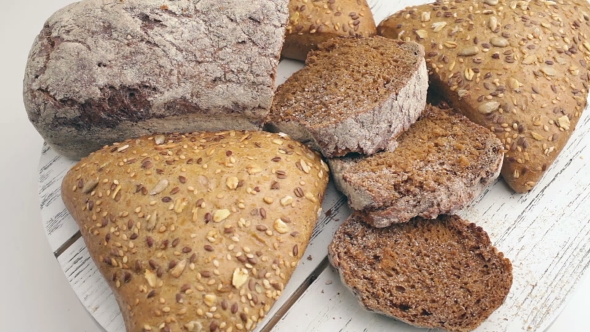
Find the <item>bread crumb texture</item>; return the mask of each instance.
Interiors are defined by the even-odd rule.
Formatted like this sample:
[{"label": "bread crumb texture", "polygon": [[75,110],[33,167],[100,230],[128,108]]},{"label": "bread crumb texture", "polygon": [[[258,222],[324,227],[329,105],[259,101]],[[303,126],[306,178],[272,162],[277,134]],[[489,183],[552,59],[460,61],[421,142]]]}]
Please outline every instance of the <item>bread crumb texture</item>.
[{"label": "bread crumb texture", "polygon": [[320,49],[309,56],[306,67],[292,75],[278,91],[273,108],[272,118],[302,122],[312,125],[316,123],[321,124],[341,121],[364,110],[371,109],[382,103],[405,84],[415,72],[421,59],[415,55],[410,56],[409,51],[398,44],[381,37],[364,39],[336,39],[322,44]]},{"label": "bread crumb texture", "polygon": [[124,141],[104,148],[83,159],[68,172],[62,184],[62,196],[67,207],[79,226],[92,258],[114,292],[122,312],[128,331],[251,331],[268,312],[283,290],[305,249],[321,209],[321,204],[329,177],[328,168],[318,155],[299,143],[281,135],[259,132],[228,132],[159,135]]},{"label": "bread crumb texture", "polygon": [[378,28],[378,33],[388,37],[421,43],[425,48],[432,86],[441,92],[455,107],[477,123],[493,131],[503,143],[506,153],[502,174],[507,183],[517,192],[526,192],[533,188],[566,144],[585,107],[588,92],[590,49],[590,4],[585,0],[563,1],[532,0],[528,1],[479,0],[455,1],[440,0],[430,4],[406,8],[382,22]]},{"label": "bread crumb texture", "polygon": [[428,328],[439,328],[449,331],[471,331],[481,324],[487,317],[503,303],[512,285],[512,266],[509,260],[493,247],[486,232],[480,227],[454,216],[442,216],[435,220],[416,218],[407,223],[397,224],[387,228],[374,228],[364,223],[362,214],[354,213],[338,230],[329,248],[329,256],[332,263],[339,271],[343,281],[359,299],[366,308],[396,318],[413,325]]},{"label": "bread crumb texture", "polygon": [[[472,122],[462,115],[450,110],[444,110],[428,105],[421,118],[397,139],[398,145],[394,151],[381,152],[370,156],[355,156],[329,159],[337,185],[349,198],[350,204],[354,209],[370,211],[368,218],[374,226],[383,227],[391,223],[404,222],[415,216],[434,218],[439,214],[448,214],[464,207],[498,176],[502,162],[503,150],[501,143],[489,130]],[[369,196],[370,200],[363,202],[357,200],[364,196]]]},{"label": "bread crumb texture", "polygon": [[[30,52],[25,74],[23,98],[30,120],[48,143],[60,153],[78,159],[107,144],[158,132],[168,132],[206,130],[255,129],[260,126],[271,105],[274,89],[274,82],[288,16],[288,0],[190,0],[176,1],[134,0],[107,2],[100,0],[83,0],[69,5],[57,11],[45,23]],[[170,123],[160,123],[160,119],[170,119]]]},{"label": "bread crumb texture", "polygon": [[426,104],[427,76],[424,61],[424,50],[419,44],[394,41],[383,37],[376,36],[371,38],[334,38],[320,45],[318,51],[311,51],[306,61],[306,67],[293,74],[286,82],[278,87],[267,122],[277,130],[288,133],[295,139],[312,141],[312,145],[320,150],[324,156],[341,156],[351,152],[370,154],[383,149],[392,136],[397,136],[411,125],[418,117]]}]

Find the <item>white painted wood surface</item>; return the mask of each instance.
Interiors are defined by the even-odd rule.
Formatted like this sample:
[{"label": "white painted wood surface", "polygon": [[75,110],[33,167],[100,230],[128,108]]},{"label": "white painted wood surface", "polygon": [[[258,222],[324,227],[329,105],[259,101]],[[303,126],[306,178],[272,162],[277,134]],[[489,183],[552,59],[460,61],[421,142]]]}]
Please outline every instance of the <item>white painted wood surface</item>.
[{"label": "white painted wood surface", "polygon": [[[514,267],[514,285],[506,302],[477,331],[544,331],[563,308],[578,281],[590,264],[590,204],[584,204],[590,197],[590,175],[588,161],[590,157],[590,136],[583,134],[590,130],[590,114],[585,113],[568,145],[537,187],[527,195],[514,195],[501,180],[493,185],[468,208],[459,213],[464,217],[480,225],[487,231],[495,245],[512,260]],[[330,186],[324,205],[324,213],[319,220],[311,241],[302,260],[278,302],[257,329],[261,330],[275,316],[287,312],[272,330],[276,332],[319,331],[390,331],[407,332],[419,330],[388,318],[364,311],[340,281],[337,272],[331,267],[324,269],[317,280],[311,284],[298,299],[297,290],[308,285],[310,274],[317,269],[326,256],[328,244],[335,230],[350,212],[344,198]],[[113,295],[89,256],[75,224],[62,203],[59,190],[62,178],[74,162],[60,156],[44,145],[39,165],[39,190],[42,219],[48,240],[68,280],[83,304],[107,332],[124,332],[124,326]],[[369,0],[377,22],[405,6],[424,3],[420,1]],[[302,65],[291,61],[282,61],[277,78],[279,84]],[[296,300],[291,309],[285,310]]]}]

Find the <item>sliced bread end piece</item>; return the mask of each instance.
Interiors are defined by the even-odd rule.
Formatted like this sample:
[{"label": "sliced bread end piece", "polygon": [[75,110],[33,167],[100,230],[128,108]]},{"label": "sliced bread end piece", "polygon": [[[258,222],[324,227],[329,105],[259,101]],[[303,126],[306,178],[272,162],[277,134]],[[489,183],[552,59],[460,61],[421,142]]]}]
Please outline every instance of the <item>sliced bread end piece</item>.
[{"label": "sliced bread end piece", "polygon": [[327,157],[342,156],[354,152],[365,154],[371,154],[386,149],[392,137],[397,137],[406,130],[417,120],[424,108],[428,83],[428,78],[422,45],[390,40],[380,37],[371,38],[338,38],[330,40],[320,45],[318,50],[310,53],[307,59],[307,66],[290,77],[285,83],[278,87],[267,122],[269,130],[287,133],[293,138],[309,144]]},{"label": "sliced bread end piece", "polygon": [[428,105],[421,118],[406,132],[397,139],[398,146],[394,151],[378,153],[371,156],[352,156],[328,159],[336,186],[348,197],[350,206],[354,209],[368,212],[366,220],[375,227],[385,227],[393,223],[405,222],[416,216],[432,219],[441,214],[450,214],[465,207],[498,177],[502,165],[503,153],[502,143],[489,130],[470,121],[465,117],[450,110],[444,110]]},{"label": "sliced bread end piece", "polygon": [[374,228],[366,223],[363,214],[356,212],[338,229],[329,248],[329,260],[338,269],[343,282],[355,295],[365,308],[400,320],[415,326],[429,328],[440,328],[450,331],[472,331],[503,303],[512,285],[512,266],[509,260],[492,245],[487,234],[483,229],[456,216],[441,216],[435,220],[416,218],[407,223],[393,225],[387,228]]}]

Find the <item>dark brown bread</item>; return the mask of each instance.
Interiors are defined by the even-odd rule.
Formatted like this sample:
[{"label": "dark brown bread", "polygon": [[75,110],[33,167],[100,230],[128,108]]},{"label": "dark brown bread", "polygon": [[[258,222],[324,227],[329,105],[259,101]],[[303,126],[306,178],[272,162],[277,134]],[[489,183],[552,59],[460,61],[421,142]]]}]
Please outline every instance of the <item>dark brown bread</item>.
[{"label": "dark brown bread", "polygon": [[434,3],[406,8],[382,22],[377,29],[381,35],[420,43],[425,47],[432,88],[441,92],[454,108],[465,114],[473,121],[494,131],[505,147],[506,155],[501,175],[516,192],[527,192],[535,186],[566,144],[585,107],[588,93],[590,50],[590,3],[586,0],[576,0],[559,2],[535,0],[529,1],[482,0],[453,1],[441,0]]},{"label": "dark brown bread", "polygon": [[503,303],[512,285],[512,266],[509,260],[493,247],[486,232],[481,228],[456,216],[440,216],[437,220],[414,219],[407,223],[393,225],[387,228],[373,228],[366,223],[362,214],[354,213],[337,231],[329,248],[329,260],[339,271],[343,281],[367,309],[390,316],[419,327],[436,328],[460,332],[473,330]]},{"label": "dark brown bread", "polygon": [[269,129],[286,133],[296,140],[308,143],[327,157],[342,156],[351,152],[370,154],[386,148],[392,137],[396,137],[413,124],[423,110],[426,101],[427,79],[422,47],[415,43],[396,42],[382,37],[370,38],[335,38],[320,45],[318,50],[310,53],[306,62],[307,66],[294,74],[283,84],[278,87],[268,119]]},{"label": "dark brown bread", "polygon": [[466,206],[499,176],[503,155],[502,144],[490,131],[472,122],[462,115],[449,110],[443,110],[428,104],[420,119],[397,139],[398,146],[394,151],[377,153],[371,156],[352,156],[328,159],[336,185],[349,199],[350,206],[354,209],[369,212],[365,220],[376,227],[385,227],[393,223],[405,222],[416,216],[427,218],[435,218],[440,214],[450,214]]},{"label": "dark brown bread", "polygon": [[104,148],[83,159],[68,172],[62,184],[62,197],[68,209],[78,224],[91,256],[113,291],[123,314],[127,332],[191,331],[195,332],[252,331],[278,298],[304,252],[319,214],[329,175],[327,166],[318,154],[299,143],[279,135],[262,132],[228,132],[161,135],[130,140]]},{"label": "dark brown bread", "polygon": [[372,12],[366,0],[315,0],[311,2],[307,0],[289,0],[289,20],[286,30],[285,42],[282,51],[283,57],[304,61],[309,51],[317,49],[317,46],[323,42],[336,37],[368,37],[376,35],[376,27]]},{"label": "dark brown bread", "polygon": [[270,108],[274,91],[274,83],[288,15],[288,0],[196,0],[182,1],[132,0],[118,1],[85,0],[72,4],[58,11],[48,19],[31,49],[25,75],[23,96],[29,119],[51,147],[67,157],[78,159],[107,144],[158,132],[190,132],[200,130],[259,129]]}]

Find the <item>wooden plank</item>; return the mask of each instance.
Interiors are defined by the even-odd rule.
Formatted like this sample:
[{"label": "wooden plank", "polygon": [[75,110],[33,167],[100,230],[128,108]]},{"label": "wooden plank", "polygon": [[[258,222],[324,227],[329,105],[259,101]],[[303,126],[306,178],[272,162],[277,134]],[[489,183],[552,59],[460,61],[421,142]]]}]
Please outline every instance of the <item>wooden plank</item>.
[{"label": "wooden plank", "polygon": [[44,143],[41,154],[39,165],[39,190],[41,215],[44,228],[50,247],[54,253],[58,251],[61,246],[77,233],[79,229],[77,225],[66,209],[61,199],[61,183],[63,178],[67,172],[75,163],[75,162],[59,155],[50,149],[48,145]]},{"label": "wooden plank", "polygon": [[74,291],[83,305],[96,320],[106,331],[113,332],[125,332],[124,322],[113,294],[105,279],[101,275],[97,267],[90,257],[88,251],[82,238],[80,238],[64,251],[57,259]]}]

